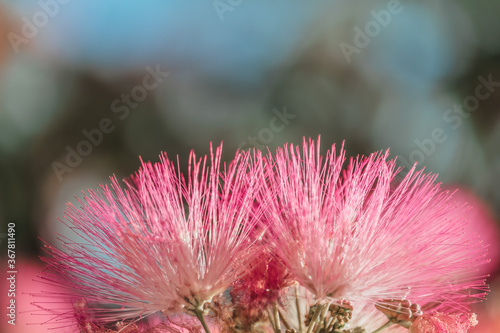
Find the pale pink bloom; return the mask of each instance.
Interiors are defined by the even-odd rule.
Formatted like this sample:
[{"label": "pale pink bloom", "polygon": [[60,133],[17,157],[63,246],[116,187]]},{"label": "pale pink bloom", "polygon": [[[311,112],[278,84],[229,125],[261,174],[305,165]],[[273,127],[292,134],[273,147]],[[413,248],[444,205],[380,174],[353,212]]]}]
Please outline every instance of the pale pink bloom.
[{"label": "pale pink bloom", "polygon": [[367,157],[358,157],[346,163],[343,147],[338,154],[333,147],[322,157],[318,143],[304,141],[302,148],[291,145],[278,150],[274,156],[270,154],[264,159],[265,190],[261,200],[266,207],[272,249],[301,285],[310,290],[319,301],[346,299],[352,301],[375,303],[383,299],[408,300],[422,306],[423,311],[467,311],[467,303],[483,298],[486,290],[483,278],[479,277],[465,279],[461,278],[485,261],[485,249],[478,239],[470,237],[464,213],[465,205],[457,205],[450,198],[450,193],[441,190],[435,182],[436,176],[412,169],[399,183],[394,180],[398,171],[395,160],[387,160],[388,153],[375,153]]},{"label": "pale pink bloom", "polygon": [[269,309],[274,307],[283,302],[286,295],[286,289],[294,283],[285,267],[275,259],[273,259],[268,253],[263,253],[249,265],[247,273],[240,280],[233,284],[226,294],[229,296],[230,303],[225,296],[221,296],[218,300],[214,300],[213,311],[221,326],[226,327],[228,332],[263,332],[266,328],[270,329],[269,320]]},{"label": "pale pink bloom", "polygon": [[[55,302],[60,301],[60,295],[66,291],[61,286],[44,285],[39,282],[33,282],[37,275],[43,268],[40,262],[29,259],[22,255],[17,255],[15,261],[14,274],[7,273],[7,265],[1,265],[5,270],[0,281],[0,289],[2,292],[0,299],[0,307],[3,313],[0,323],[0,332],[9,333],[54,333],[50,326],[46,325],[38,325],[42,322],[46,321],[51,312],[39,308],[32,304],[33,300],[32,294],[38,295],[42,287],[47,292],[39,298],[46,302]],[[70,309],[71,305],[67,307]]]},{"label": "pale pink bloom", "polygon": [[496,333],[500,332],[500,280],[498,275],[495,275],[491,280],[491,291],[488,295],[488,301],[480,304],[476,304],[473,308],[474,312],[477,313],[479,324],[473,328],[469,331],[476,333]]},{"label": "pale pink bloom", "polygon": [[279,300],[280,296],[284,295],[285,291],[284,289],[294,284],[294,282],[286,268],[278,261],[265,252],[249,264],[247,273],[240,280],[233,284],[230,293],[238,305],[244,308],[254,308],[258,310],[266,310],[266,308]]},{"label": "pale pink bloom", "polygon": [[467,333],[470,328],[478,324],[475,314],[464,315],[436,313],[432,315],[424,315],[417,318],[409,328],[409,333]]},{"label": "pale pink bloom", "polygon": [[[454,191],[452,199],[459,203],[465,203],[469,205],[470,209],[466,211],[466,216],[469,221],[471,231],[478,234],[483,242],[487,244],[489,263],[480,267],[479,270],[482,274],[488,274],[493,273],[499,268],[500,258],[500,237],[499,222],[495,216],[490,206],[476,194],[469,189],[462,187],[455,191],[456,187],[457,186],[450,185],[446,186]],[[472,238],[474,233],[469,233]]]},{"label": "pale pink bloom", "polygon": [[[75,317],[77,322],[69,332],[75,333],[75,325],[80,333],[200,333],[205,332],[197,318],[187,315],[178,315],[167,317],[160,315],[154,315],[142,320],[119,321],[112,323],[97,323],[87,311],[85,301],[75,304]],[[208,324],[212,333],[220,332],[218,326]]]},{"label": "pale pink bloom", "polygon": [[[207,158],[199,159],[191,152],[187,182],[164,153],[160,163],[143,163],[141,168],[123,190],[114,177],[111,186],[103,185],[101,191],[89,191],[80,202],[80,208],[69,205],[66,214],[67,223],[83,240],[76,243],[64,238],[60,247],[46,245],[47,250],[55,258],[44,258],[49,266],[42,278],[51,283],[71,288],[73,292],[65,296],[67,302],[72,302],[78,309],[83,299],[86,310],[97,324],[133,318],[143,318],[159,312],[168,315],[175,313],[193,313],[194,309],[200,308],[214,296],[221,293],[242,274],[257,249],[248,236],[255,228],[257,218],[252,217],[256,209],[251,209],[259,186],[254,168],[250,163],[250,154],[242,152],[237,153],[232,163],[220,170],[221,147],[211,154],[208,167]],[[69,316],[61,314],[61,320]]]}]

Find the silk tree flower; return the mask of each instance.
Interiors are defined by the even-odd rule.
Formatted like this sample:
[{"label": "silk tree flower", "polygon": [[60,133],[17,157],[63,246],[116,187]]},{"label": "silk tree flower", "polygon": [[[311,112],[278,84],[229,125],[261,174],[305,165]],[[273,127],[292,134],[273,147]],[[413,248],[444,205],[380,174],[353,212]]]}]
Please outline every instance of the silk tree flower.
[{"label": "silk tree flower", "polygon": [[[206,155],[203,159],[197,159],[193,151],[190,156],[187,182],[165,153],[159,163],[142,162],[142,166],[123,189],[114,176],[111,186],[101,185],[101,191],[90,190],[80,201],[80,208],[69,205],[66,212],[67,223],[81,239],[78,243],[63,238],[61,246],[45,245],[51,257],[43,258],[49,266],[41,278],[51,283],[69,288],[73,291],[65,295],[66,303],[75,304],[76,312],[81,314],[82,305],[86,308],[85,316],[91,325],[96,325],[124,321],[134,326],[134,321],[162,313],[167,316],[180,313],[196,315],[205,327],[202,307],[214,296],[223,292],[244,273],[245,269],[259,248],[248,236],[254,230],[259,217],[255,217],[254,197],[259,187],[255,170],[256,166],[250,163],[251,154],[239,151],[232,162],[221,169],[221,146],[211,153],[209,167]],[[56,320],[69,320],[75,313],[60,313]]]},{"label": "silk tree flower", "polygon": [[468,315],[462,315],[454,314],[450,315],[439,313],[428,316],[421,316],[415,320],[408,330],[411,333],[467,333],[470,327],[476,326],[478,322],[474,314]]},{"label": "silk tree flower", "polygon": [[261,200],[266,209],[272,250],[291,272],[299,283],[314,294],[319,304],[349,300],[353,305],[370,303],[391,310],[394,303],[408,301],[421,306],[424,313],[444,312],[449,313],[468,313],[468,304],[484,297],[487,289],[482,277],[470,277],[470,272],[485,261],[485,248],[477,238],[469,237],[467,221],[463,217],[467,206],[453,203],[450,192],[440,190],[440,185],[435,182],[436,176],[412,169],[398,183],[395,178],[399,171],[394,160],[388,160],[388,152],[352,159],[347,164],[343,146],[337,154],[334,146],[322,157],[319,143],[304,140],[301,148],[293,145],[282,148],[264,158],[263,180],[265,184]]},{"label": "silk tree flower", "polygon": [[[294,283],[285,267],[274,258],[264,249],[248,267],[247,273],[239,280],[234,283],[226,292],[232,301],[228,302],[225,295],[221,295],[218,300],[214,300],[212,309],[223,326],[230,328],[230,332],[234,333],[255,332],[264,332],[269,331],[271,322],[268,315],[279,316],[278,304],[284,299],[288,287],[294,284]],[[276,321],[273,317],[273,326]]]}]

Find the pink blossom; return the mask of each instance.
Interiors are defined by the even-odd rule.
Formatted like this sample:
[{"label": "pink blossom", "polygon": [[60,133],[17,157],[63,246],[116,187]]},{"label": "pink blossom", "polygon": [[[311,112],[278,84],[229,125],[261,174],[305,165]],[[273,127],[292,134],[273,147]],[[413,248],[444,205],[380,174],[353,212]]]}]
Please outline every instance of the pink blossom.
[{"label": "pink blossom", "polygon": [[457,205],[450,199],[451,194],[440,189],[440,185],[434,182],[437,176],[413,169],[398,183],[394,178],[398,173],[395,160],[388,160],[388,153],[374,153],[367,157],[360,156],[346,163],[344,148],[337,153],[334,146],[322,157],[319,143],[304,140],[302,148],[291,145],[278,150],[274,156],[270,154],[264,159],[265,189],[261,199],[266,208],[272,249],[301,285],[310,290],[318,300],[344,299],[375,303],[383,299],[400,300],[407,299],[422,306],[427,312],[444,311],[466,312],[468,303],[484,297],[486,288],[482,277],[462,279],[484,261],[485,249],[478,239],[469,236],[467,222],[464,216],[465,205]]},{"label": "pink blossom", "polygon": [[449,185],[446,187],[453,191],[453,200],[459,203],[465,203],[470,206],[470,209],[466,211],[466,216],[468,219],[470,224],[470,228],[474,233],[469,233],[471,238],[475,237],[475,233],[479,235],[481,240],[488,246],[488,257],[491,261],[486,265],[479,267],[479,272],[483,274],[487,274],[495,272],[499,268],[500,260],[500,235],[499,224],[490,206],[471,190],[461,186],[458,190],[455,190],[457,185]]},{"label": "pink blossom", "polygon": [[[143,163],[141,168],[123,190],[116,179],[112,177],[112,186],[102,185],[101,191],[89,191],[80,202],[80,209],[69,204],[66,214],[67,223],[82,240],[78,243],[63,238],[61,246],[46,245],[46,249],[54,258],[43,258],[49,265],[42,277],[47,282],[69,288],[74,291],[65,295],[65,301],[76,305],[77,313],[84,299],[86,320],[96,324],[153,316],[159,312],[168,315],[179,313],[193,314],[195,310],[201,310],[205,302],[224,291],[232,283],[240,277],[254,254],[258,249],[248,236],[255,228],[257,219],[253,217],[252,207],[259,184],[256,180],[255,166],[250,165],[250,154],[239,151],[231,163],[220,170],[221,146],[210,157],[210,166],[207,166],[207,156],[200,160],[191,152],[187,182],[164,153],[159,163]],[[62,313],[54,321],[65,320],[74,314]]]},{"label": "pink blossom", "polygon": [[246,308],[251,307],[263,310],[268,306],[278,301],[280,296],[284,293],[285,288],[291,286],[294,282],[286,268],[279,262],[268,254],[264,253],[257,258],[249,265],[247,273],[231,287],[231,294],[239,305]]},{"label": "pink blossom", "polygon": [[[0,307],[4,313],[0,325],[0,332],[13,333],[51,333],[53,331],[49,325],[39,325],[40,323],[45,322],[50,314],[48,310],[41,309],[32,304],[33,299],[32,295],[39,295],[41,287],[48,292],[38,298],[46,302],[55,302],[59,301],[59,296],[66,291],[59,286],[45,285],[33,281],[42,268],[41,263],[32,260],[22,255],[15,257],[15,268],[16,274],[14,274],[15,280],[6,279],[12,276],[11,274],[3,274],[0,284],[0,289],[3,295],[0,298]],[[14,300],[14,309],[12,309],[11,300]],[[7,269],[7,264],[1,267]],[[14,283],[14,288],[9,284]],[[12,316],[11,308],[15,316]],[[71,304],[68,308],[70,310]]]},{"label": "pink blossom", "polygon": [[424,315],[417,318],[409,328],[409,333],[467,333],[470,327],[477,325],[476,317],[474,314],[466,315],[450,314],[436,313],[432,315]]},{"label": "pink blossom", "polygon": [[[256,254],[253,260],[248,264],[246,273],[228,289],[226,293],[222,294],[218,297],[213,299],[211,309],[221,326],[226,328],[225,332],[230,332],[234,333],[241,332],[266,332],[270,330],[269,319],[269,309],[274,308],[284,300],[287,288],[295,283],[286,267],[275,258],[263,247],[261,252]],[[265,240],[266,236],[259,227],[252,235],[258,242],[262,242],[262,236]],[[258,211],[258,206],[253,207]]]}]

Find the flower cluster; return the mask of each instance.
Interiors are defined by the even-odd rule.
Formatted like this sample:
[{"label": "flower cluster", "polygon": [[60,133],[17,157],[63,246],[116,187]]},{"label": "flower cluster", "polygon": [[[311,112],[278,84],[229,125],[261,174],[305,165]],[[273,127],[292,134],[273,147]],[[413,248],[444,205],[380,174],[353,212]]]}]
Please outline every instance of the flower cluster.
[{"label": "flower cluster", "polygon": [[396,177],[400,172],[394,160],[388,160],[388,153],[378,153],[346,161],[344,148],[337,153],[334,146],[322,156],[318,142],[304,140],[302,146],[286,146],[266,156],[257,151],[238,151],[230,164],[221,164],[221,146],[208,157],[199,159],[192,152],[186,178],[165,153],[159,163],[142,163],[142,168],[121,187],[116,179],[99,191],[89,191],[80,201],[81,207],[68,206],[65,222],[75,231],[78,240],[62,238],[59,246],[46,244],[48,268],[40,276],[46,281],[69,289],[61,298],[72,309],[58,312],[53,321],[76,325],[74,331],[91,333],[104,332],[279,332],[324,333],[405,330],[415,333],[440,332],[465,332],[473,323],[468,305],[485,297],[487,288],[482,277],[471,277],[470,272],[485,261],[485,248],[478,239],[470,236],[464,214],[466,206],[453,203],[450,193],[441,190],[433,175],[412,169],[403,177]]}]

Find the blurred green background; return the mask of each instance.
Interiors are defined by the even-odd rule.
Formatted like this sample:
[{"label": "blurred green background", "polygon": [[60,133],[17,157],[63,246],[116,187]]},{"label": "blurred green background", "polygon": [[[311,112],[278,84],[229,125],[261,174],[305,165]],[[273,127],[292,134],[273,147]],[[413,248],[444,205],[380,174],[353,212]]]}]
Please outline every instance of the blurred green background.
[{"label": "blurred green background", "polygon": [[[304,136],[316,138],[320,133],[323,147],[344,142],[350,156],[389,148],[401,167],[407,168],[416,162],[430,172],[437,173],[447,189],[463,188],[464,198],[476,207],[471,227],[486,238],[494,262],[485,270],[495,287],[499,246],[496,225],[500,211],[500,0],[359,1],[211,0],[176,1],[83,0],[2,0],[0,6],[0,222],[3,232],[8,221],[17,222],[18,251],[31,259],[40,254],[39,236],[53,242],[55,232],[64,232],[56,218],[62,217],[67,202],[87,188],[95,188],[113,174],[122,179],[139,169],[139,157],[155,161],[162,150],[186,165],[191,148],[201,155],[209,152],[209,142],[224,142],[226,160],[239,148],[273,149],[287,142],[299,144]],[[494,286],[493,299],[485,304],[485,317],[500,313]]]}]

